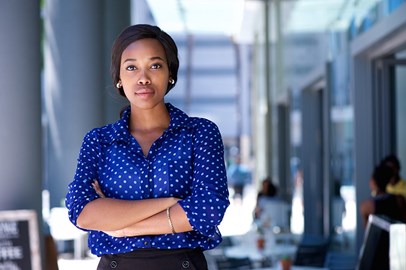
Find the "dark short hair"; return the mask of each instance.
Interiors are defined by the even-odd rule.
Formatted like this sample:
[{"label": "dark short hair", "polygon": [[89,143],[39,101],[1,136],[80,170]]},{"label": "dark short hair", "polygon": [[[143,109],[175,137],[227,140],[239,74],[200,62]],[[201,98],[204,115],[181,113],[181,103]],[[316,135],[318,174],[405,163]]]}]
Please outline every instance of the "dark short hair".
[{"label": "dark short hair", "polygon": [[383,164],[380,164],[374,168],[374,171],[372,176],[375,181],[375,182],[380,190],[385,192],[387,184],[388,184],[393,176],[393,171],[387,166]]},{"label": "dark short hair", "polygon": [[400,162],[396,155],[392,154],[391,154],[387,156],[382,160],[381,164],[384,164],[393,166],[398,170],[400,171],[401,167]]},{"label": "dark short hair", "polygon": [[[169,69],[170,77],[175,81],[174,85],[168,82],[166,94],[176,85],[179,66],[178,50],[173,38],[156,26],[145,24],[137,24],[125,28],[116,39],[112,47],[111,64],[110,68],[113,82],[115,86],[120,79],[120,71],[121,57],[124,50],[132,43],[139,40],[149,38],[155,39],[159,41],[163,47],[166,55],[167,62]],[[125,96],[123,89],[122,87],[118,89],[120,95]]]},{"label": "dark short hair", "polygon": [[272,197],[273,197],[277,195],[277,187],[273,184],[272,179],[271,177],[267,177],[263,180],[263,184],[268,184],[268,189],[267,194],[264,194]]}]

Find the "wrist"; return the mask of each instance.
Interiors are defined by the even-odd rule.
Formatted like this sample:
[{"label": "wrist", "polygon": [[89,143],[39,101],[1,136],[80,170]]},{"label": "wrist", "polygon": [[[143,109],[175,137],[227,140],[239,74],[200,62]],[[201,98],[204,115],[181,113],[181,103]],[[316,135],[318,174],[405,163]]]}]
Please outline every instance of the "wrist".
[{"label": "wrist", "polygon": [[172,220],[170,212],[170,207],[169,207],[166,209],[166,213],[168,224],[172,234],[175,234],[176,233]]}]

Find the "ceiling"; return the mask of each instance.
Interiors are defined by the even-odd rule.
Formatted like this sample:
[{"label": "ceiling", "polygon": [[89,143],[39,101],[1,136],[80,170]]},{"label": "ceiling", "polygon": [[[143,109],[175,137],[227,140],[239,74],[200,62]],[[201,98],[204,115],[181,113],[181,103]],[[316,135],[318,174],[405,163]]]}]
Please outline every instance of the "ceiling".
[{"label": "ceiling", "polygon": [[264,8],[264,1],[268,1],[272,9],[277,1],[281,3],[281,8],[283,28],[283,32],[313,32],[324,31],[330,28],[343,28],[347,26],[350,18],[367,10],[373,5],[382,0],[165,0],[146,0],[158,25],[163,26],[169,33],[213,34],[221,34],[233,36],[248,36],[252,34],[253,25],[258,24],[258,20],[261,20]]},{"label": "ceiling", "polygon": [[288,32],[325,31],[329,29],[346,29],[352,19],[355,19],[357,25],[363,19],[373,6],[382,1],[383,0],[297,0],[291,13],[285,30]]},{"label": "ceiling", "polygon": [[146,0],[158,25],[164,26],[167,32],[178,33],[176,32],[199,34],[222,34],[231,35],[239,32],[243,18],[244,8],[244,0],[164,0]]}]

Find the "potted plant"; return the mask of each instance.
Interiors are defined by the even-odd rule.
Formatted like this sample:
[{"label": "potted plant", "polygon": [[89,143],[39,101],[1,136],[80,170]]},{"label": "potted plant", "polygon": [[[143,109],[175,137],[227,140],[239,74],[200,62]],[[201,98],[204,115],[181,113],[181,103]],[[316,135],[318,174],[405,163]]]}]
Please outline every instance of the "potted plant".
[{"label": "potted plant", "polygon": [[262,227],[258,227],[257,233],[258,231],[258,233],[256,241],[257,248],[261,251],[265,248],[265,239],[264,232]]},{"label": "potted plant", "polygon": [[290,256],[285,256],[281,258],[280,262],[281,270],[290,270],[292,265],[292,260]]}]

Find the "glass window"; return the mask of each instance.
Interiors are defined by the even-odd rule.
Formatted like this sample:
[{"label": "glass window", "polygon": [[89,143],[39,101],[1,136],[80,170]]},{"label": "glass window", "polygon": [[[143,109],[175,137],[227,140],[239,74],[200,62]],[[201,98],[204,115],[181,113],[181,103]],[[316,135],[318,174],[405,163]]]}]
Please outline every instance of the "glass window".
[{"label": "glass window", "polygon": [[[406,61],[404,64],[396,65],[394,70],[395,74],[394,87],[395,99],[394,97],[395,117],[396,121],[395,124],[396,152],[398,157],[402,164],[406,164],[406,140],[404,140],[404,136],[406,133],[406,97]],[[397,57],[405,57],[406,60],[406,51],[398,54]]]}]

